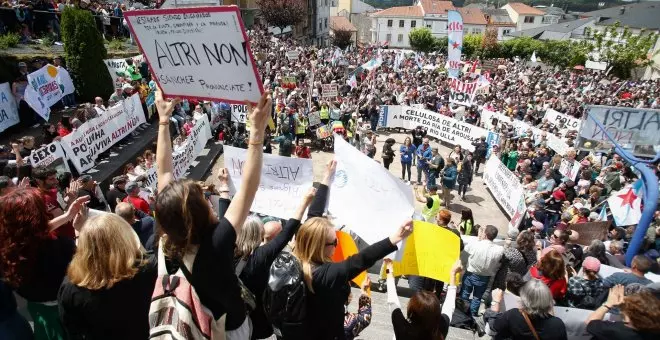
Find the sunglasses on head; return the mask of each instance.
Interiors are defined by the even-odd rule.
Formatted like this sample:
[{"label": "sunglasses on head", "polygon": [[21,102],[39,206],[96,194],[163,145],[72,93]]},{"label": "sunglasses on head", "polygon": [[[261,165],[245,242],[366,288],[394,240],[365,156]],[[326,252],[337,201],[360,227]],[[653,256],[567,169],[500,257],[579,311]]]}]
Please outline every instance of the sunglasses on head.
[{"label": "sunglasses on head", "polygon": [[338,240],[336,237],[332,242],[324,244],[327,246],[331,246],[336,247],[338,244]]}]

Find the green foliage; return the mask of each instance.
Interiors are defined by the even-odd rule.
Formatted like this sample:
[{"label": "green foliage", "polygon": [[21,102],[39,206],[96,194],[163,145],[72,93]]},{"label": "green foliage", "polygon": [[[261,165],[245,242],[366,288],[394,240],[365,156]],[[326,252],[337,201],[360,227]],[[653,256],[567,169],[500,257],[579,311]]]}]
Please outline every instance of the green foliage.
[{"label": "green foliage", "polygon": [[123,51],[127,50],[127,48],[125,44],[125,40],[123,39],[113,39],[108,42],[108,49],[114,51]]},{"label": "green foliage", "polygon": [[301,22],[305,17],[307,13],[307,2],[304,0],[256,0],[257,5],[260,10],[260,15],[269,25],[280,28],[281,30],[290,25],[295,25]]},{"label": "green foliage", "polygon": [[482,55],[482,35],[472,34],[467,34],[469,35],[464,35],[463,40],[463,47],[462,54],[469,56],[473,56],[474,57]]},{"label": "green foliage", "polygon": [[631,30],[627,27],[622,27],[618,22],[613,25],[608,27],[603,31],[588,32],[589,37],[592,38],[594,51],[600,56],[600,60],[608,63],[612,68],[612,73],[618,77],[627,78],[629,77],[633,69],[650,65],[653,57],[650,52],[658,39],[658,34],[642,30],[637,34],[633,34]]},{"label": "green foliage", "polygon": [[409,34],[410,45],[413,50],[423,52],[430,52],[434,50],[436,46],[436,40],[433,36],[430,29],[424,27],[422,28],[416,28],[411,30]]},{"label": "green foliage", "polygon": [[448,36],[442,36],[444,37],[436,38],[436,40],[435,49],[438,53],[446,55],[448,52]]},{"label": "green foliage", "polygon": [[102,36],[97,29],[94,19],[89,11],[67,7],[62,13],[61,30],[64,46],[65,58],[69,72],[75,85],[78,98],[83,101],[93,102],[94,98],[100,94],[105,95],[112,92],[112,80],[107,72],[98,72],[105,69],[103,59],[107,59],[107,53]]},{"label": "green foliage", "polygon": [[352,42],[353,32],[346,30],[333,30],[332,41],[333,45],[338,47],[343,50],[347,47],[352,44]]},{"label": "green foliage", "polygon": [[4,50],[10,48],[16,47],[18,44],[20,40],[20,36],[18,34],[14,33],[7,33],[7,34],[0,36],[0,49]]}]

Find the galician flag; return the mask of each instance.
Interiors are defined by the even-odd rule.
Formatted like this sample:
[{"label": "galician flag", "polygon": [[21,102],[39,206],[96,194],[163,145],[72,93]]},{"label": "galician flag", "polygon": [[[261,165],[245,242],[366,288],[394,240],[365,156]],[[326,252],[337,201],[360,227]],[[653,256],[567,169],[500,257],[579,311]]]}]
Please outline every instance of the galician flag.
[{"label": "galician flag", "polygon": [[347,85],[351,86],[351,89],[356,88],[357,86],[356,76],[355,73],[347,80]]},{"label": "galician flag", "polygon": [[362,68],[367,70],[370,71],[381,66],[382,62],[382,59],[380,58],[373,58],[368,62],[360,66],[362,67]]},{"label": "galician flag", "polygon": [[623,226],[634,225],[638,223],[641,217],[641,204],[643,192],[643,184],[642,180],[637,180],[632,186],[624,188],[612,194],[607,202],[612,213],[615,223],[619,226]]}]

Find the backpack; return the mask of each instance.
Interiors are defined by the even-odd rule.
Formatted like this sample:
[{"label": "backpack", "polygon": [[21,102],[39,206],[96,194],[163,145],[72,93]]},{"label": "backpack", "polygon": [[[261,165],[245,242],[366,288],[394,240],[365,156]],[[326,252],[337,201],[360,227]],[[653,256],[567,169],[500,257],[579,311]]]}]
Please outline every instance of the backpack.
[{"label": "backpack", "polygon": [[224,338],[225,317],[215,320],[211,311],[203,306],[190,280],[191,272],[187,269],[192,267],[196,255],[196,251],[185,255],[179,269],[172,276],[167,272],[163,250],[163,242],[161,237],[158,249],[158,275],[152,297],[149,313],[150,339],[199,339]]},{"label": "backpack", "polygon": [[267,317],[273,327],[274,334],[283,338],[305,338],[305,332],[304,321],[306,318],[308,288],[305,283],[302,265],[298,259],[289,252],[281,252],[272,263],[269,272],[268,284],[264,292],[263,299],[264,309]]}]

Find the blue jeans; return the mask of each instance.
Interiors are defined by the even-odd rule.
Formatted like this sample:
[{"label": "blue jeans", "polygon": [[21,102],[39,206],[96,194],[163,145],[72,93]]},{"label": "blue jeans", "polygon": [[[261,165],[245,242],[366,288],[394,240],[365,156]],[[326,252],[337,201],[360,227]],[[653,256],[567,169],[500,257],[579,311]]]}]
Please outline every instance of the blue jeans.
[{"label": "blue jeans", "polygon": [[370,120],[370,125],[371,131],[375,132],[377,128],[378,123],[378,119],[372,120],[374,119]]},{"label": "blue jeans", "polygon": [[426,173],[424,174],[428,175],[428,170],[425,165],[421,165],[418,163],[416,167],[417,169],[417,184],[421,184],[422,178],[422,173]]},{"label": "blue jeans", "polygon": [[463,278],[462,287],[460,297],[466,301],[470,301],[470,293],[473,297],[470,304],[470,309],[472,316],[476,316],[478,312],[482,297],[487,288],[489,282],[490,276],[483,276],[471,273],[467,271]]},{"label": "blue jeans", "polygon": [[431,172],[427,170],[426,175],[427,173],[427,190],[430,190],[431,186],[436,186],[436,179],[435,172]]}]

